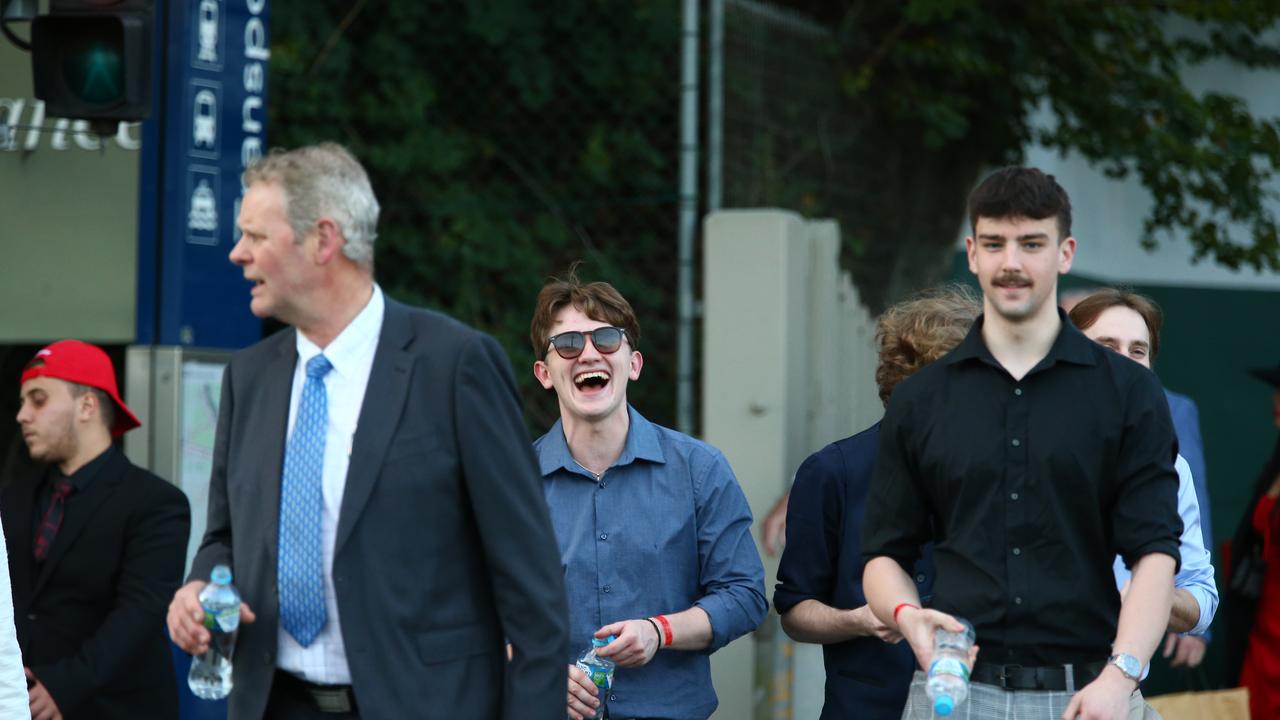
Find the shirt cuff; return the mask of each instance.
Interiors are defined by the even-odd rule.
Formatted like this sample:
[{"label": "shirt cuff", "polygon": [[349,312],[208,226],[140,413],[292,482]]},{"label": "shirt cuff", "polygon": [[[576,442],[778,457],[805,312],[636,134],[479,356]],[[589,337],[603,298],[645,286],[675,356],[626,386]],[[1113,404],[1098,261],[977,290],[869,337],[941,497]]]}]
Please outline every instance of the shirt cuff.
[{"label": "shirt cuff", "polygon": [[1211,607],[1212,600],[1205,589],[1201,587],[1185,587],[1181,589],[1185,589],[1196,601],[1199,609],[1199,617],[1195,626],[1184,634],[1195,636],[1206,636],[1212,621],[1215,608]]},{"label": "shirt cuff", "polygon": [[704,651],[709,654],[718,650],[736,638],[754,629],[758,623],[751,625],[749,621],[749,613],[746,608],[741,607],[736,599],[724,593],[719,593],[705,596],[695,601],[694,607],[698,607],[708,614],[712,632],[711,642]]},{"label": "shirt cuff", "polygon": [[779,615],[783,615],[802,602],[811,599],[819,601],[829,605],[831,604],[829,598],[824,598],[811,594],[784,588],[777,588],[773,598],[773,606]]},{"label": "shirt cuff", "polygon": [[1139,559],[1147,555],[1155,553],[1159,553],[1167,555],[1175,560],[1174,574],[1176,578],[1182,567],[1182,559],[1179,545],[1177,541],[1163,539],[1145,543],[1131,552],[1121,553],[1126,566],[1131,572]]}]

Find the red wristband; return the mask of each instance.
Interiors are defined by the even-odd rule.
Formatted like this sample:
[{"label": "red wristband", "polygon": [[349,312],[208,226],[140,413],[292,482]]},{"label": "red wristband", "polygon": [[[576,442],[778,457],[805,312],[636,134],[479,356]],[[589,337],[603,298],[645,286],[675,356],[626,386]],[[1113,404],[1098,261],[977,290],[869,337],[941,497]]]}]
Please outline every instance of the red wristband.
[{"label": "red wristband", "polygon": [[673,635],[672,628],[667,618],[663,615],[659,615],[654,617],[661,626],[664,632],[664,639],[663,646],[668,647],[672,645],[673,641]]},{"label": "red wristband", "polygon": [[897,626],[899,612],[906,607],[910,607],[919,610],[920,606],[910,603],[900,603],[894,608],[893,615],[893,621]]}]

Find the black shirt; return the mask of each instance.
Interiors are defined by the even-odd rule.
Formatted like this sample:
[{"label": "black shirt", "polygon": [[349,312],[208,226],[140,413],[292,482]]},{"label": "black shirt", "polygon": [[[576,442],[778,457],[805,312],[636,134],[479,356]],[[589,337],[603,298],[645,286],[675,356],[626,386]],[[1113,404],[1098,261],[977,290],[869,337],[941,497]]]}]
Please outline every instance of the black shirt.
[{"label": "black shirt", "polygon": [[1121,604],[1111,566],[1117,553],[1130,565],[1146,554],[1160,551],[1178,560],[1182,521],[1177,512],[1176,441],[1167,404],[1156,376],[1137,363],[1090,341],[1061,315],[1062,327],[1048,354],[1018,382],[993,358],[981,337],[982,317],[955,350],[901,383],[894,391],[884,421],[864,528],[863,557],[890,556],[910,573],[922,543],[934,540],[934,608],[972,621],[984,661],[1033,666],[1096,661],[1109,656]]},{"label": "black shirt", "polygon": [[106,463],[106,459],[114,452],[118,452],[113,445],[68,476],[64,476],[56,463],[51,463],[46,467],[43,480],[38,488],[36,501],[33,505],[33,527],[37,533],[43,523],[43,519],[52,501],[54,486],[59,480],[66,479],[70,481],[73,490],[66,500],[63,513],[63,524],[76,496],[84,491],[99,471]]}]

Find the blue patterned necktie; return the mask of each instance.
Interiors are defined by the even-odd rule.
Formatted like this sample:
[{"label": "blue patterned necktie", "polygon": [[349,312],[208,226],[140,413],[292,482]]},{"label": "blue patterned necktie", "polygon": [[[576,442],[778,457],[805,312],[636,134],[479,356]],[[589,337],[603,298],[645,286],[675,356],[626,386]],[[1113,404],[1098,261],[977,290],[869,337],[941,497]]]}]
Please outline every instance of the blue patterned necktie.
[{"label": "blue patterned necktie", "polygon": [[324,377],[333,367],[321,353],[307,362],[304,386],[294,428],[286,448],[281,493],[279,527],[278,580],[281,625],[304,647],[310,646],[327,621],[323,576],[321,521],[323,500],[322,481],[328,414]]}]

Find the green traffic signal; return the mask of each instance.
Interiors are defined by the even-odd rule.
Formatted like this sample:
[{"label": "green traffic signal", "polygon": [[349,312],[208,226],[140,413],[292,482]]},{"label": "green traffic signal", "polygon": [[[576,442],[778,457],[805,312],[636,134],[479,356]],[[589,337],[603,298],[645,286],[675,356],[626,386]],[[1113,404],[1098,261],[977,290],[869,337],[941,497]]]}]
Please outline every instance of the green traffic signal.
[{"label": "green traffic signal", "polygon": [[82,53],[69,55],[64,60],[64,71],[69,88],[84,100],[96,104],[108,104],[119,101],[123,94],[123,70],[119,48],[100,44],[96,44],[85,49]]},{"label": "green traffic signal", "polygon": [[92,18],[74,23],[74,30],[66,39],[63,50],[62,69],[67,89],[81,99],[94,105],[107,105],[122,101],[124,93],[122,34],[118,23],[110,19]]},{"label": "green traffic signal", "polygon": [[50,14],[36,17],[32,25],[32,71],[34,95],[46,103],[47,111],[51,116],[92,120],[140,120],[150,112],[151,82],[149,66],[153,50],[152,3],[141,0],[118,0],[105,8],[100,1],[51,0]]}]

